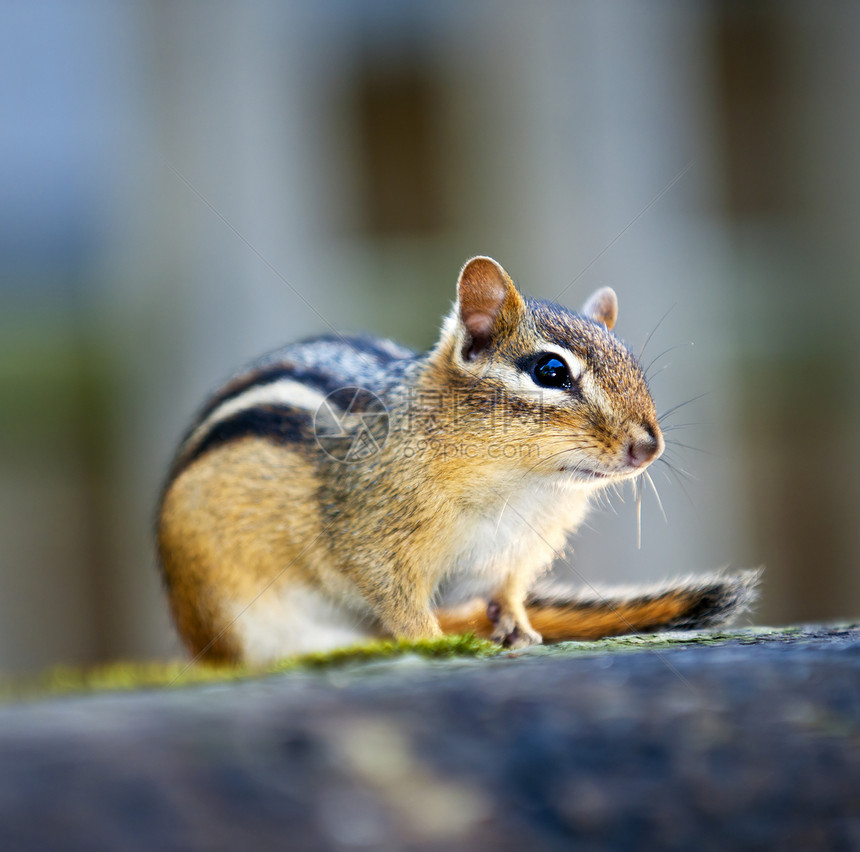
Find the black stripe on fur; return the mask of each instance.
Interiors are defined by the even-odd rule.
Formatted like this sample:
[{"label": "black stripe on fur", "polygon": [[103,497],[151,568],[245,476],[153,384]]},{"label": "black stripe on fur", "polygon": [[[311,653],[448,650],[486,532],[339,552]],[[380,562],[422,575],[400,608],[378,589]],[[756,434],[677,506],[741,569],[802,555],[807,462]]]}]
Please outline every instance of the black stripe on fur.
[{"label": "black stripe on fur", "polygon": [[686,604],[681,614],[663,623],[654,625],[640,632],[654,632],[662,630],[685,630],[709,628],[723,625],[748,610],[757,598],[761,570],[749,570],[733,574],[718,574],[667,583],[647,593],[624,597],[618,590],[586,594],[546,586],[538,593],[531,593],[526,602],[526,606],[541,609],[575,610],[579,612],[614,612],[628,606],[644,605],[666,598],[682,598]]},{"label": "black stripe on fur", "polygon": [[259,405],[236,413],[235,415],[213,425],[203,439],[178,458],[168,480],[170,482],[192,463],[214,448],[248,436],[261,437],[278,444],[288,444],[305,443],[314,439],[312,416],[306,410],[280,405]]},{"label": "black stripe on fur", "polygon": [[258,369],[240,376],[228,383],[224,388],[209,399],[198,414],[186,437],[186,440],[202,422],[222,404],[241,395],[252,388],[268,385],[284,379],[288,379],[311,388],[320,392],[325,396],[341,388],[343,382],[338,380],[331,374],[318,369],[287,363],[280,363],[271,366]]}]

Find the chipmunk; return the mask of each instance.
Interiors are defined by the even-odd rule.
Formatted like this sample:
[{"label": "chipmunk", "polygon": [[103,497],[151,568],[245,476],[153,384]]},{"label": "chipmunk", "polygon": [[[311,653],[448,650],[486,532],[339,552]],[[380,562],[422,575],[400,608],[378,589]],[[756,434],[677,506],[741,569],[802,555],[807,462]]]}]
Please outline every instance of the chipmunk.
[{"label": "chipmunk", "polygon": [[[594,492],[638,476],[663,453],[664,440],[643,372],[624,344],[613,335],[618,299],[610,287],[595,292],[578,315],[558,305],[524,298],[503,268],[490,257],[474,257],[460,271],[456,302],[432,350],[419,355],[390,341],[365,337],[321,336],[274,351],[238,373],[207,401],[179,446],[160,501],[157,524],[158,548],[171,610],[180,635],[195,658],[255,662],[348,644],[369,637],[425,638],[469,630],[514,649],[540,642],[719,624],[745,608],[754,596],[755,574],[719,575],[607,598],[542,589],[537,582],[582,521]],[[472,583],[482,594],[453,608],[435,605],[440,588]]]}]

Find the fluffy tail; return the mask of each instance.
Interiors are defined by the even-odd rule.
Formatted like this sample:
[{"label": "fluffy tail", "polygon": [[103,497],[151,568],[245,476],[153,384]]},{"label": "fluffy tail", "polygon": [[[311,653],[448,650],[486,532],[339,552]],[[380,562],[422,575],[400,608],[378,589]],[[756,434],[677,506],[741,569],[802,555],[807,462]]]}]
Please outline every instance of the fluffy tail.
[{"label": "fluffy tail", "polygon": [[[757,585],[762,571],[754,570],[732,574],[715,574],[674,581],[655,588],[583,593],[548,586],[534,590],[526,600],[526,608],[532,627],[549,643],[571,640],[590,640],[631,633],[708,628],[723,625],[748,609],[757,597]],[[444,633],[472,632],[481,637],[489,638],[495,626],[487,614],[487,602],[476,599],[457,607],[436,612]]]}]

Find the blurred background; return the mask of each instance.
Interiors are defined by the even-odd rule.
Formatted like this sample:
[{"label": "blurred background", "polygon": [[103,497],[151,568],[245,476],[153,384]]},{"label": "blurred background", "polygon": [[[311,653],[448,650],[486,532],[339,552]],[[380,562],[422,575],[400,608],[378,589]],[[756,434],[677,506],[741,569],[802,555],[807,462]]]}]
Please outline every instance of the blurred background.
[{"label": "blurred background", "polygon": [[372,331],[423,349],[432,343],[464,259],[481,252],[498,258],[527,293],[577,308],[594,288],[611,284],[620,296],[618,332],[637,352],[645,340],[659,411],[693,400],[668,417],[671,461],[688,475],[657,474],[667,524],[652,493],[645,494],[641,549],[631,497],[592,515],[561,575],[578,582],[635,582],[727,566],[767,566],[757,621],[769,624],[860,616],[860,348],[860,5],[849,2],[481,2],[87,2],[5,0],[0,15],[0,673],[20,673],[53,664],[180,654],[160,589],[152,542],[153,507],[175,444],[205,393],[245,360],[296,337],[336,329]]}]

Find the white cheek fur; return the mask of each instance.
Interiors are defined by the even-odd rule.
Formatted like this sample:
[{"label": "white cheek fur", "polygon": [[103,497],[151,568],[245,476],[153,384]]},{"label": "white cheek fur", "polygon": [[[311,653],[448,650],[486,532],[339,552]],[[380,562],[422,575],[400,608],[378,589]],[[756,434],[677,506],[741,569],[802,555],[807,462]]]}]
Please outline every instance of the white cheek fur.
[{"label": "white cheek fur", "polygon": [[[445,321],[443,333],[455,336],[455,358],[458,364],[477,379],[484,377],[492,378],[502,383],[507,391],[529,401],[534,401],[540,404],[563,405],[569,401],[568,391],[557,388],[547,388],[537,384],[531,376],[509,363],[494,361],[482,366],[465,361],[461,355],[464,340],[464,333],[458,322],[456,315],[452,313]],[[535,346],[535,352],[555,354],[566,363],[573,381],[579,382],[585,401],[607,415],[611,415],[612,409],[608,397],[595,381],[583,360],[569,349],[541,339]]]}]

